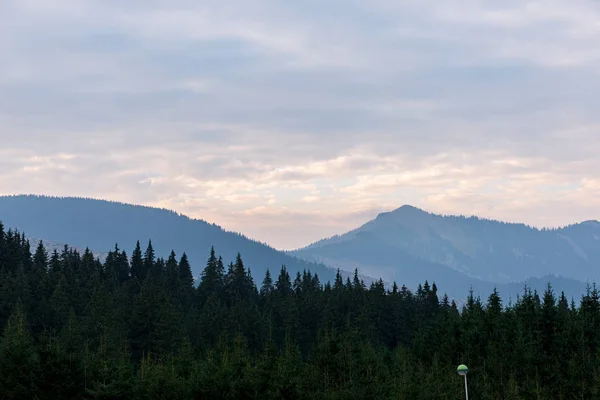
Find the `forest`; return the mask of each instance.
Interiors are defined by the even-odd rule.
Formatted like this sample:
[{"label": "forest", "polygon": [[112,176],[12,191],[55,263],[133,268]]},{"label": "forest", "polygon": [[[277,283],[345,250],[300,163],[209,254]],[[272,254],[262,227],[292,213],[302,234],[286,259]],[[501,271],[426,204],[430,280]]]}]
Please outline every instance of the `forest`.
[{"label": "forest", "polygon": [[562,293],[555,293],[550,285],[543,294],[526,288],[517,299],[506,300],[495,290],[483,299],[465,292],[465,301],[457,303],[443,294],[443,282],[425,282],[413,290],[395,284],[388,288],[380,281],[365,285],[356,271],[354,279],[338,277],[332,282],[323,282],[309,271],[292,275],[284,266],[270,266],[273,271],[255,280],[239,253],[235,260],[223,260],[213,248],[208,255],[201,278],[195,281],[186,255],[172,252],[167,258],[157,257],[150,241],[141,248],[139,240],[130,254],[116,244],[102,263],[88,249],[81,254],[68,246],[48,254],[42,242],[30,244],[24,233],[4,228],[0,222],[0,391],[5,399],[439,399],[464,399],[464,382],[455,369],[462,362],[469,367],[469,399],[591,399],[600,397],[600,296],[594,284],[581,299],[569,299]]}]

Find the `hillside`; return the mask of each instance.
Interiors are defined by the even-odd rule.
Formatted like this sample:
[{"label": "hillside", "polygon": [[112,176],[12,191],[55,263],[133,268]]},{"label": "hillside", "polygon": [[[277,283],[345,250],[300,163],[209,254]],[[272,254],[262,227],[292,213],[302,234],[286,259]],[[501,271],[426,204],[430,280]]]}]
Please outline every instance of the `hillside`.
[{"label": "hillside", "polygon": [[510,300],[502,293],[484,293],[481,300],[464,294],[461,302],[435,295],[445,286],[424,285],[418,291],[398,290],[388,291],[378,282],[365,288],[360,282],[323,287],[308,273],[296,284],[284,270],[256,290],[240,257],[231,271],[223,271],[214,257],[205,266],[206,278],[196,287],[186,258],[164,260],[143,256],[131,263],[111,252],[103,264],[75,251],[65,251],[57,261],[38,248],[32,258],[27,244],[0,227],[0,391],[5,399],[129,399],[133,400],[228,399],[384,399],[461,399],[462,380],[456,373],[456,365],[464,360],[474,374],[469,389],[480,398],[499,399],[558,398],[551,393],[573,393],[573,398],[593,399],[600,390],[599,340],[600,297],[596,289],[571,305],[567,297],[549,290]]},{"label": "hillside", "polygon": [[237,233],[226,231],[217,225],[184,216],[168,210],[101,200],[69,197],[63,198],[29,195],[17,196],[0,196],[0,219],[7,228],[15,228],[24,232],[29,237],[57,243],[66,243],[77,248],[88,248],[97,253],[106,252],[114,248],[115,242],[130,255],[138,239],[144,249],[150,238],[157,255],[167,257],[172,248],[179,255],[185,251],[189,258],[195,277],[204,267],[210,251],[210,247],[214,245],[217,253],[222,255],[225,262],[234,261],[237,251],[241,253],[247,266],[251,268],[252,275],[259,284],[262,280],[268,267],[272,273],[277,273],[283,264],[291,274],[306,269],[318,274],[322,282],[335,278],[335,271],[322,265],[303,261]]},{"label": "hillside", "polygon": [[[411,206],[403,206],[391,212],[383,213],[360,227],[345,234],[322,240],[289,253],[303,259],[320,262],[347,270],[357,268],[369,276],[379,276],[388,281],[395,280],[411,284],[435,277],[446,286],[459,292],[467,285],[484,288],[483,293],[492,285],[514,288],[523,285],[517,283],[531,278],[548,279],[566,287],[583,287],[581,282],[597,281],[600,275],[597,267],[600,263],[600,222],[588,221],[553,230],[539,229],[520,224],[499,222],[472,217],[435,215]],[[565,277],[560,279],[551,276]]]}]

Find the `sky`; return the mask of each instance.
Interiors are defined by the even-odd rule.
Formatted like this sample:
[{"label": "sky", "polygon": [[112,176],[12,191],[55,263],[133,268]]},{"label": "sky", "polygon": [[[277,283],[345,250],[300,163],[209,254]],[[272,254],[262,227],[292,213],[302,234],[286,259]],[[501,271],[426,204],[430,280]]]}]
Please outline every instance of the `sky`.
[{"label": "sky", "polygon": [[408,203],[434,213],[472,215],[542,226],[559,226],[600,217],[600,3],[595,1],[369,0],[230,1],[196,0],[1,0],[0,5],[0,194],[32,193],[62,196],[85,196],[169,208],[237,231],[281,249],[293,249],[356,227],[382,213]]}]

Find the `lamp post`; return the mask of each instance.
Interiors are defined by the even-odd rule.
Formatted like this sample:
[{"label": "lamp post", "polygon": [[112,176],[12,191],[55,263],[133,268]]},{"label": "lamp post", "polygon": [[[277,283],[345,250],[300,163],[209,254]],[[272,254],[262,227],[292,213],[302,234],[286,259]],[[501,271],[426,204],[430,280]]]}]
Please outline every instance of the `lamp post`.
[{"label": "lamp post", "polygon": [[466,365],[462,364],[458,366],[457,371],[459,375],[464,376],[465,390],[466,400],[468,400],[468,396],[467,379],[467,375],[468,369]]}]

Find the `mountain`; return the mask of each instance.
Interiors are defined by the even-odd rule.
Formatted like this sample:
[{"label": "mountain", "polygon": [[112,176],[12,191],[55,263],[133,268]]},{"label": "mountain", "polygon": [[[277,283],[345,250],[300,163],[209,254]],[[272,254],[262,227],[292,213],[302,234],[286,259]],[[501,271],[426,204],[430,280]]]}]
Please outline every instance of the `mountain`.
[{"label": "mountain", "polygon": [[[235,260],[237,252],[241,253],[245,265],[249,267],[257,284],[261,283],[267,268],[277,275],[281,266],[285,265],[293,279],[297,271],[309,270],[318,274],[321,282],[335,278],[335,271],[323,265],[304,261],[237,233],[227,231],[216,225],[202,220],[194,219],[168,210],[95,199],[67,197],[63,198],[31,195],[0,196],[0,221],[8,228],[18,229],[30,238],[41,238],[44,242],[65,243],[76,248],[88,248],[99,255],[114,248],[115,242],[130,255],[138,239],[144,249],[151,238],[156,255],[167,257],[172,249],[179,255],[186,251],[195,276],[202,271],[209,256],[210,248],[214,245],[217,254],[222,255],[225,263]],[[37,239],[30,241],[37,245]]]},{"label": "mountain", "polygon": [[319,262],[348,271],[358,268],[364,274],[414,285],[426,279],[443,282],[443,287],[453,291],[463,290],[467,285],[484,288],[492,286],[502,287],[512,292],[526,281],[533,278],[539,283],[541,278],[559,285],[578,289],[586,286],[581,282],[596,281],[600,276],[600,222],[588,221],[558,229],[539,229],[522,224],[508,223],[473,217],[436,215],[406,204],[391,212],[381,213],[374,219],[348,233],[321,240],[308,246],[288,253],[306,260]]},{"label": "mountain", "polygon": [[577,297],[585,291],[585,282],[596,280],[594,264],[598,258],[600,230],[598,222],[588,221],[556,230],[540,230],[520,224],[509,224],[475,218],[434,215],[410,206],[404,206],[392,212],[380,214],[372,221],[346,234],[325,239],[293,252],[282,252],[237,233],[227,231],[216,225],[163,209],[85,198],[20,195],[16,196],[0,196],[0,221],[8,228],[15,228],[25,233],[34,245],[41,239],[49,250],[62,249],[64,242],[81,251],[87,247],[101,259],[117,244],[130,255],[138,239],[144,248],[150,238],[157,255],[167,257],[172,248],[178,254],[187,253],[196,277],[204,267],[212,245],[227,263],[234,260],[237,252],[241,253],[245,264],[250,267],[255,280],[259,285],[268,267],[274,275],[285,264],[292,276],[298,271],[309,270],[318,273],[322,282],[334,279],[336,268],[340,268],[344,277],[351,275],[356,267],[368,285],[374,276],[389,284],[394,280],[412,289],[426,280],[437,283],[441,290],[456,299],[464,299],[472,286],[475,294],[486,298],[496,286],[505,299],[522,293],[524,283],[541,292],[550,281],[555,289]]}]

